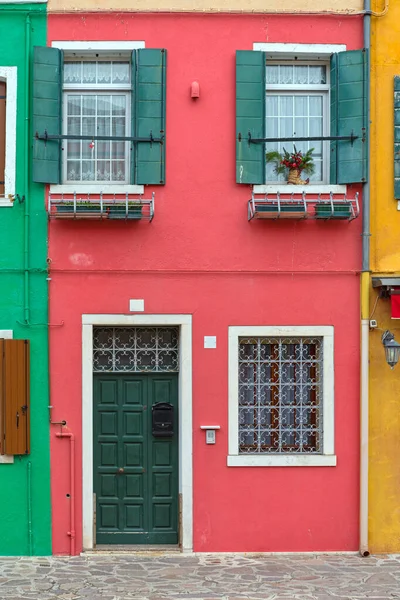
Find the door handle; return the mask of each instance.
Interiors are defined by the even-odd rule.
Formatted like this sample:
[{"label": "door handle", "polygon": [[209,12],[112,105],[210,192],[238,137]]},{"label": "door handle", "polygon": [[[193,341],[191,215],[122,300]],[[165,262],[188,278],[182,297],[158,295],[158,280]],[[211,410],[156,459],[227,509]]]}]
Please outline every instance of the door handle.
[{"label": "door handle", "polygon": [[117,474],[123,474],[124,472],[124,468],[119,468],[117,472]]}]

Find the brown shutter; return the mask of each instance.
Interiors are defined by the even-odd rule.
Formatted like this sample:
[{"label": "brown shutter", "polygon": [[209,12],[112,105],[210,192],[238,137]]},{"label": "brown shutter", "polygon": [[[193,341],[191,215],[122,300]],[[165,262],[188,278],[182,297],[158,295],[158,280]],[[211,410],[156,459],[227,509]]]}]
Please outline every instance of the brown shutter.
[{"label": "brown shutter", "polygon": [[30,387],[29,372],[29,340],[8,340],[0,339],[0,450],[2,454],[17,455],[28,454],[30,450],[29,403],[29,391]]},{"label": "brown shutter", "polygon": [[3,196],[5,192],[5,161],[6,139],[6,83],[0,80],[0,196]]}]

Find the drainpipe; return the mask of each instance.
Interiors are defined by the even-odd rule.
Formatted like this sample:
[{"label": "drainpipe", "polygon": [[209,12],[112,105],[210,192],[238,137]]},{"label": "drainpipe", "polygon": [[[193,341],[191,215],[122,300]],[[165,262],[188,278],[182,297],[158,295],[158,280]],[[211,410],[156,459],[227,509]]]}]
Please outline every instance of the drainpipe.
[{"label": "drainpipe", "polygon": [[363,187],[362,234],[362,263],[361,286],[361,359],[360,404],[360,494],[359,529],[359,551],[362,556],[369,556],[368,529],[368,490],[369,416],[369,293],[370,271],[370,177],[369,171],[370,151],[370,65],[371,19],[371,0],[364,0],[364,47],[367,51],[367,74],[368,78],[366,147],[367,165],[366,182]]},{"label": "drainpipe", "polygon": [[31,19],[29,14],[27,14],[25,24],[25,86],[25,150],[24,173],[24,192],[25,196],[24,207],[24,320],[25,324],[29,324],[30,311],[29,308],[29,221],[30,219],[29,210],[29,131],[30,119],[29,115],[30,103],[30,49]]},{"label": "drainpipe", "polygon": [[70,531],[67,532],[67,534],[70,538],[70,555],[73,556],[75,555],[75,487],[75,435],[71,432],[63,432],[55,434],[57,438],[69,438],[70,442]]},{"label": "drainpipe", "polygon": [[32,516],[32,466],[31,461],[28,461],[27,466],[27,499],[28,533],[28,555],[31,556],[33,555],[33,539]]}]

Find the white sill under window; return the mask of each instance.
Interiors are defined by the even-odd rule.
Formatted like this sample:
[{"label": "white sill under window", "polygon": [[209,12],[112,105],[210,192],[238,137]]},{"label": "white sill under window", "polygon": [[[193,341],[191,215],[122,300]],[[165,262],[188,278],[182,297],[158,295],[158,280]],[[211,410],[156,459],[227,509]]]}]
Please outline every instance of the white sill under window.
[{"label": "white sill under window", "polygon": [[0,196],[0,207],[12,207],[14,203],[7,198],[3,196]]},{"label": "white sill under window", "polygon": [[336,466],[336,455],[319,455],[315,454],[301,455],[288,454],[274,455],[248,455],[243,454],[239,455],[228,455],[227,460],[227,467],[263,467],[267,466],[274,467],[311,466],[315,467],[320,466]]},{"label": "white sill under window", "polygon": [[275,194],[279,192],[281,194],[302,193],[303,191],[309,194],[328,194],[332,192],[334,194],[347,194],[347,186],[345,185],[310,184],[302,186],[303,185],[290,185],[282,183],[284,184],[272,184],[254,185],[253,190],[254,194]]},{"label": "white sill under window", "polygon": [[144,194],[144,185],[106,184],[98,184],[88,185],[77,182],[73,184],[50,185],[50,194],[71,194],[75,193],[83,195],[88,194],[100,194],[101,192],[104,194]]}]

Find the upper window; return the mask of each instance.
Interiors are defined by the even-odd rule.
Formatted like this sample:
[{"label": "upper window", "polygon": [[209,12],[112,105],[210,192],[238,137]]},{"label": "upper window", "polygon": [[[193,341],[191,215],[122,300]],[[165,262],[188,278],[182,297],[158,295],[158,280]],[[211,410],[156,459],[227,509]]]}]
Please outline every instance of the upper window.
[{"label": "upper window", "polygon": [[[63,144],[63,183],[81,182],[90,184],[106,182],[116,184],[129,183],[130,149],[131,143],[123,139],[130,136],[131,67],[129,61],[65,61],[64,66],[63,105],[64,109],[63,132],[69,136]],[[120,138],[116,140],[94,140],[94,137],[103,137]],[[74,140],[73,136],[86,138]]]},{"label": "upper window", "polygon": [[315,171],[310,177],[310,185],[343,184],[366,181],[367,169],[367,97],[368,93],[367,50],[342,51],[342,46],[271,44],[254,44],[258,48],[253,51],[237,51],[236,58],[236,179],[238,183],[253,184],[286,184],[289,178],[275,173],[273,163],[266,163],[266,152],[276,151],[282,154],[284,148],[290,153],[294,151],[293,143],[298,151],[307,152],[312,147]]},{"label": "upper window", "polygon": [[165,131],[166,51],[136,47],[143,42],[126,42],[87,42],[87,48],[78,49],[75,42],[59,42],[65,52],[58,48],[36,47],[34,51],[33,88],[33,128],[34,138],[32,176],[35,182],[63,184],[70,188],[109,193],[119,186],[165,183]]},{"label": "upper window", "polygon": [[16,141],[16,109],[17,67],[0,67],[0,206],[12,206],[12,201],[15,194]]},{"label": "upper window", "polygon": [[336,463],[333,454],[333,327],[231,327],[229,338],[229,466],[296,465],[331,465]]},{"label": "upper window", "polygon": [[[329,135],[329,65],[316,62],[283,62],[274,64],[268,62],[266,66],[266,138],[315,137],[325,137]],[[304,153],[313,148],[313,153],[315,172],[310,178],[310,183],[329,183],[329,142],[322,140],[296,141],[296,149]],[[266,151],[278,150],[281,154],[285,148],[293,152],[293,145],[289,142],[282,142],[278,141],[266,143]],[[286,181],[282,175],[277,176],[271,163],[267,163],[266,168],[266,182],[277,183]]]}]

